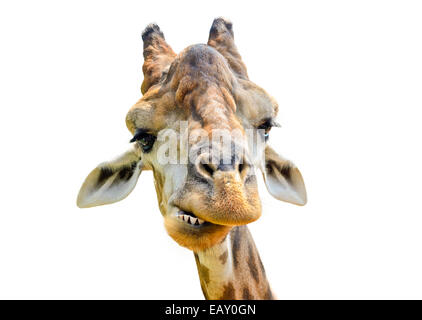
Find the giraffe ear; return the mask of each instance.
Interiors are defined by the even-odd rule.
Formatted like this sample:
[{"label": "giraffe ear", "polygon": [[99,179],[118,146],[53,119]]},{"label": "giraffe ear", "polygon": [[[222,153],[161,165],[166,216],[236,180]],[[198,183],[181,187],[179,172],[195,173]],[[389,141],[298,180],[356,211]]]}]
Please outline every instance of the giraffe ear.
[{"label": "giraffe ear", "polygon": [[159,82],[163,74],[169,67],[176,55],[170,46],[166,42],[163,34],[158,25],[154,24],[149,24],[142,33],[143,45],[143,52],[144,60],[143,69],[144,79],[141,88],[142,95],[152,86]]},{"label": "giraffe ear", "polygon": [[307,201],[307,197],[305,185],[301,174],[298,168],[290,161],[283,158],[274,151],[271,147],[267,146],[265,150],[265,169],[263,170],[263,174],[267,189],[271,195],[277,199],[299,205],[305,205]]},{"label": "giraffe ear", "polygon": [[208,45],[214,48],[221,54],[225,57],[231,69],[241,78],[248,79],[248,76],[246,67],[242,60],[241,56],[238,51],[234,41],[234,36],[232,23],[228,20],[222,17],[214,19],[214,20],[209,33]]},{"label": "giraffe ear", "polygon": [[81,208],[85,208],[114,203],[123,199],[128,196],[135,186],[142,170],[142,163],[134,148],[111,161],[102,163],[95,168],[86,178],[79,192],[77,199],[77,205]]}]

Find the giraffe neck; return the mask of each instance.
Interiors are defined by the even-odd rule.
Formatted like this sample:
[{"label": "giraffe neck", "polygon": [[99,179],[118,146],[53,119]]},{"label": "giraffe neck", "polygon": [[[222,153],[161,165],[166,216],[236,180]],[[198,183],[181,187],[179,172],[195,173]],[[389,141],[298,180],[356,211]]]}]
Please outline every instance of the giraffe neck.
[{"label": "giraffe neck", "polygon": [[195,252],[195,258],[198,270],[202,290],[206,299],[216,300],[249,299],[274,299],[266,277],[264,268],[260,259],[257,249],[250,233],[246,226],[241,226],[233,228],[223,242],[203,251]]}]

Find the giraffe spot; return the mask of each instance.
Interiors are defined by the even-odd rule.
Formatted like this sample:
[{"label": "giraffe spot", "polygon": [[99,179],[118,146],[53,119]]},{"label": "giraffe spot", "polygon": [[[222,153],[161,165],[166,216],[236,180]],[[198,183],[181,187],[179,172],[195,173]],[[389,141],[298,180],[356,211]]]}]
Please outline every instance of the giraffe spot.
[{"label": "giraffe spot", "polygon": [[258,256],[257,258],[259,263],[260,269],[263,275],[265,276],[265,269],[261,259],[259,255]]},{"label": "giraffe spot", "polygon": [[209,268],[208,268],[202,264],[201,263],[197,254],[195,252],[195,258],[199,275],[200,277],[201,283],[204,282],[207,284],[210,282]]},{"label": "giraffe spot", "polygon": [[250,271],[251,274],[255,281],[258,282],[259,280],[258,267],[256,261],[256,259],[252,245],[249,245],[249,251],[248,264]]},{"label": "giraffe spot", "polygon": [[233,228],[232,240],[233,262],[235,268],[237,268],[237,267],[239,263],[239,255],[241,239],[240,238],[240,227],[235,227],[237,228]]},{"label": "giraffe spot", "polygon": [[210,269],[205,266],[201,264],[199,270],[201,278],[204,282],[208,284],[210,281],[209,270]]},{"label": "giraffe spot", "polygon": [[244,288],[242,294],[242,298],[245,300],[253,300],[253,298],[248,288]]},{"label": "giraffe spot", "polygon": [[220,298],[220,300],[234,300],[235,298],[235,291],[232,283],[230,281],[228,284],[224,286],[224,289],[223,294]]},{"label": "giraffe spot", "polygon": [[225,264],[227,260],[228,254],[227,249],[224,253],[219,256],[219,260],[220,260],[222,264]]}]

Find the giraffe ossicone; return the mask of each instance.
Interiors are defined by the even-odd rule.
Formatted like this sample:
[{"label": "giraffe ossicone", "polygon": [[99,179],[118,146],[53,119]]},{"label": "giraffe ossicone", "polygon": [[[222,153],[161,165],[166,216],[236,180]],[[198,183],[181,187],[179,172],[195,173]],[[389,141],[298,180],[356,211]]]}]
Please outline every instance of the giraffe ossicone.
[{"label": "giraffe ossicone", "polygon": [[194,252],[202,289],[207,299],[274,299],[256,247],[246,225],[261,217],[261,204],[258,192],[256,173],[261,170],[268,192],[277,199],[299,205],[305,205],[307,199],[305,186],[300,172],[294,164],[277,153],[269,146],[268,139],[271,128],[278,125],[275,120],[279,109],[276,101],[260,87],[249,80],[247,70],[235,45],[232,23],[222,18],[216,18],[213,23],[209,35],[208,43],[189,46],[177,55],[168,44],[161,29],[155,24],[148,25],[142,35],[144,46],[143,82],[141,87],[142,97],[129,111],[126,118],[126,126],[133,135],[129,150],[115,159],[98,165],[86,178],[78,194],[77,205],[82,208],[108,204],[124,199],[134,188],[143,170],[152,170],[160,209],[167,232],[178,244]]}]

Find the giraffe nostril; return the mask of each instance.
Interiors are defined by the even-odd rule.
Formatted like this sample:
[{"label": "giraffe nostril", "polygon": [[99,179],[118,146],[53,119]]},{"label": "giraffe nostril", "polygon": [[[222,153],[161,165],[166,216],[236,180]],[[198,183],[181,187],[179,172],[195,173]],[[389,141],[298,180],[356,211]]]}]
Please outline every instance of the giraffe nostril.
[{"label": "giraffe nostril", "polygon": [[232,162],[227,164],[222,161],[217,161],[217,164],[209,160],[211,159],[210,154],[203,154],[197,159],[196,164],[196,169],[197,173],[208,179],[215,179],[215,172],[237,172],[242,180],[246,179],[250,167],[250,163],[245,159],[238,161],[232,159]]},{"label": "giraffe nostril", "polygon": [[217,170],[217,167],[212,163],[208,161],[208,156],[200,158],[196,164],[196,169],[199,174],[207,178],[211,178],[212,180],[215,171]]},{"label": "giraffe nostril", "polygon": [[238,167],[238,170],[240,174],[241,174],[245,167],[243,163],[240,163]]},{"label": "giraffe nostril", "polygon": [[214,169],[208,164],[204,163],[200,163],[200,166],[212,177],[214,173]]},{"label": "giraffe nostril", "polygon": [[249,173],[249,171],[251,167],[250,163],[245,159],[244,159],[239,163],[237,168],[240,176],[243,180],[245,180]]}]

